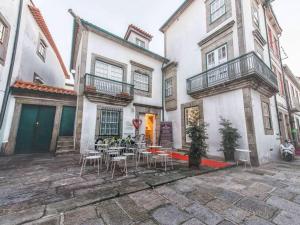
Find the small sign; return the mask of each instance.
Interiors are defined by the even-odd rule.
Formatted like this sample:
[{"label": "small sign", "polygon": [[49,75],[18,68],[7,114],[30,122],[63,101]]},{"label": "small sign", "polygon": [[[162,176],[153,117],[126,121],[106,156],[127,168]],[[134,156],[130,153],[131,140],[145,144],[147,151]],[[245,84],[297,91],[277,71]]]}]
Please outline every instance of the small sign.
[{"label": "small sign", "polygon": [[160,142],[159,142],[161,146],[166,147],[172,147],[173,141],[173,135],[172,122],[161,122],[160,129]]}]

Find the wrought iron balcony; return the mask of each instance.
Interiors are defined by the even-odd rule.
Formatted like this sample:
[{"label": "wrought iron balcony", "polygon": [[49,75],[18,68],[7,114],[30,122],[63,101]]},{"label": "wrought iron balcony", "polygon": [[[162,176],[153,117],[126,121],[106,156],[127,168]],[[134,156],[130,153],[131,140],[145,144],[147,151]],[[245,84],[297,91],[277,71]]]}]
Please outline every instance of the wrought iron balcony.
[{"label": "wrought iron balcony", "polygon": [[126,83],[101,77],[90,74],[85,74],[85,84],[84,91],[86,95],[89,99],[93,101],[105,103],[110,104],[127,105],[128,104],[132,101],[134,97],[133,92],[134,94],[134,85]]},{"label": "wrought iron balcony", "polygon": [[269,68],[253,51],[249,53],[229,61],[225,63],[213,68],[206,71],[202,73],[187,79],[187,92],[189,95],[196,96],[201,92],[208,90],[211,88],[216,88],[219,86],[229,85],[234,83],[236,81],[240,81],[247,80],[247,78],[254,78],[260,82],[256,82],[262,85],[266,85],[271,92],[276,93],[278,90],[277,78],[275,74]]}]

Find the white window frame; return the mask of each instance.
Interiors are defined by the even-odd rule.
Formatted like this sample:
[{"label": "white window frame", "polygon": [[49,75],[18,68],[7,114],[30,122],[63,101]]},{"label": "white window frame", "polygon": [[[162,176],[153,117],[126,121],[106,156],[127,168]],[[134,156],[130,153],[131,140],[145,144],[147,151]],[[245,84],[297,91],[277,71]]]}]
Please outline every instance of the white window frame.
[{"label": "white window frame", "polygon": [[227,0],[214,0],[210,5],[210,21],[211,23],[215,21],[225,14],[226,14],[226,3],[225,1]]},{"label": "white window frame", "polygon": [[0,19],[0,43],[3,44],[4,42],[5,37],[6,33],[6,27],[3,21]]},{"label": "white window frame", "polygon": [[172,77],[165,80],[165,97],[169,97],[173,95],[173,79]]},{"label": "white window frame", "polygon": [[121,82],[123,82],[124,76],[124,70],[122,67],[97,59],[96,58],[94,69],[96,77],[97,76],[104,78]]},{"label": "white window frame", "polygon": [[[150,92],[149,91],[150,78],[148,74],[145,74],[138,71],[134,71],[134,89],[146,92]],[[144,81],[143,78],[146,78]]]},{"label": "white window frame", "polygon": [[[227,44],[223,44],[225,45],[220,46],[217,48],[211,51],[206,54],[206,61],[207,69],[211,69],[215,67],[228,61],[228,53]],[[224,57],[220,59],[220,50],[223,50],[221,49],[225,49],[225,53],[226,53],[225,57]],[[214,65],[210,64],[210,62],[214,62]],[[210,57],[211,56],[213,57]],[[213,60],[210,60],[211,59]]]},{"label": "white window frame", "polygon": [[44,40],[40,39],[39,41],[38,50],[38,54],[44,61],[46,57],[46,52],[47,46]]},{"label": "white window frame", "polygon": [[146,45],[145,41],[142,40],[138,38],[136,38],[136,45],[141,46],[139,47],[145,48],[146,46]]},{"label": "white window frame", "polygon": [[[264,124],[265,129],[270,130],[274,129],[273,128],[272,123],[271,111],[270,107],[270,103],[264,102],[263,100],[262,105],[262,111],[264,119],[263,118]],[[267,111],[264,110],[266,109]]]},{"label": "white window frame", "polygon": [[100,128],[100,136],[121,136],[121,111],[115,110],[108,110],[104,109],[100,111],[100,116],[101,120],[99,130]]}]

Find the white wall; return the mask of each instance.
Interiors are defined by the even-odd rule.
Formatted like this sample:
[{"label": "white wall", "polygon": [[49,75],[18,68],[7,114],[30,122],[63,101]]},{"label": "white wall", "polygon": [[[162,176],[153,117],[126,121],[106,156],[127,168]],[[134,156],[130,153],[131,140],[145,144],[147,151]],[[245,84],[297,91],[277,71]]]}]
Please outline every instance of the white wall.
[{"label": "white wall", "polygon": [[[260,95],[257,91],[253,90],[251,92],[252,97],[252,101],[254,120],[254,124],[256,137],[256,141],[259,158],[259,160],[261,164],[265,163],[269,161],[278,159],[279,155],[279,151],[280,141],[278,122],[277,118],[275,102],[274,98],[273,96],[270,100],[270,108],[271,112],[274,135],[265,135],[265,133],[263,123],[262,109]],[[269,151],[272,149],[274,151]]]},{"label": "white wall", "polygon": [[223,152],[217,151],[221,148],[220,144],[221,140],[221,136],[219,132],[221,117],[231,121],[233,127],[237,128],[241,136],[239,142],[240,148],[244,149],[248,149],[248,144],[246,124],[242,89],[233,91],[209,97],[204,99],[203,105],[204,109],[204,121],[209,124],[208,129],[208,140],[209,150],[208,154],[211,155],[223,157],[224,156]]},{"label": "white wall", "polygon": [[162,106],[161,98],[162,94],[162,90],[161,86],[162,84],[162,71],[161,73],[162,62],[161,62],[143,54],[123,46],[96,34],[89,31],[88,46],[86,72],[89,73],[91,72],[92,53],[102,56],[119,62],[127,65],[127,83],[132,83],[131,76],[131,67],[130,60],[134,61],[154,69],[152,75],[152,97],[150,98],[137,95],[134,96],[134,102],[137,103],[156,106]]},{"label": "white wall", "polygon": [[10,26],[10,33],[5,63],[4,65],[0,64],[0,108],[2,107],[2,103],[5,90],[6,86],[7,79],[11,62],[12,53],[16,30],[18,14],[19,5],[19,1],[11,0],[1,0],[0,3],[0,11],[2,15],[3,15]]}]

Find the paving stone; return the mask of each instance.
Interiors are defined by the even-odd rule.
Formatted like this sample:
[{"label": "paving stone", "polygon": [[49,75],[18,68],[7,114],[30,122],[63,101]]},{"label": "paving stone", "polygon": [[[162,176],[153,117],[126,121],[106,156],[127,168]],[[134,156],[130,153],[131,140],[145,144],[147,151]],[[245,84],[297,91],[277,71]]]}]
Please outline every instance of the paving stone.
[{"label": "paving stone", "polygon": [[152,214],[153,217],[159,224],[164,225],[178,225],[186,221],[192,217],[188,214],[182,211],[181,211],[176,207],[172,205],[165,205],[165,206],[155,209]]},{"label": "paving stone", "polygon": [[297,213],[291,213],[284,211],[283,211],[273,219],[273,222],[279,225],[299,225],[300,223],[300,216],[299,212]]},{"label": "paving stone", "polygon": [[81,177],[71,177],[73,178],[68,178],[59,180],[52,182],[51,186],[49,187],[56,187],[68,185],[72,184],[76,184],[81,183],[86,181]]},{"label": "paving stone", "polygon": [[14,213],[1,216],[0,217],[0,224],[3,225],[12,225],[19,224],[32,221],[41,218],[44,214],[45,206],[38,206],[40,207],[36,207],[29,209],[25,210]]},{"label": "paving stone", "polygon": [[94,206],[88,206],[80,208],[70,211],[64,213],[64,225],[85,224],[84,223],[89,220],[97,218],[97,215],[96,210]]},{"label": "paving stone", "polygon": [[221,200],[217,199],[213,200],[207,203],[206,206],[207,207],[219,213],[222,213],[223,212],[231,206],[231,205]]},{"label": "paving stone", "polygon": [[157,225],[157,223],[156,223],[152,220],[146,220],[146,221],[139,223],[136,224],[138,225]]},{"label": "paving stone", "polygon": [[195,184],[194,181],[188,178],[186,179],[177,181],[174,183],[170,185],[169,186],[175,190],[182,193],[186,193],[191,192],[195,190],[196,190]]},{"label": "paving stone", "polygon": [[179,193],[178,193],[174,190],[166,186],[162,186],[160,187],[155,189],[156,193],[157,192],[164,197],[168,199],[171,203],[176,205],[181,208],[187,207],[187,206],[192,204],[194,202],[192,201],[183,195]]},{"label": "paving stone", "polygon": [[223,219],[223,217],[206,207],[197,203],[193,204],[193,205],[186,208],[186,211],[196,217],[201,221],[209,225],[215,225],[222,221]]},{"label": "paving stone", "polygon": [[297,195],[294,199],[293,201],[296,203],[300,204],[300,195]]},{"label": "paving stone", "polygon": [[227,220],[223,220],[222,222],[217,225],[235,225],[235,224]]},{"label": "paving stone", "polygon": [[165,184],[181,179],[185,178],[186,176],[179,173],[173,172],[174,173],[158,174],[157,174],[153,176],[147,177],[145,180],[146,183],[151,186],[154,187]]},{"label": "paving stone", "polygon": [[46,210],[47,214],[53,214],[70,210],[80,207],[99,202],[112,198],[117,196],[118,192],[111,190],[112,191],[94,192],[90,193],[67,200],[49,204]]},{"label": "paving stone", "polygon": [[206,192],[195,190],[195,191],[188,193],[187,196],[190,200],[197,201],[202,204],[205,204],[213,200],[214,199],[216,198],[210,194]]},{"label": "paving stone", "polygon": [[270,219],[278,209],[278,208],[269,205],[265,203],[265,202],[250,198],[245,198],[236,203],[236,206],[248,211],[252,212],[261,217],[266,219]]},{"label": "paving stone", "polygon": [[138,181],[138,182],[123,184],[119,187],[116,189],[119,193],[121,195],[129,194],[132,193],[147,189],[148,189],[151,187],[145,182]]},{"label": "paving stone", "polygon": [[[274,225],[274,224],[268,221],[258,217],[254,216],[249,218],[248,218],[240,225]],[[288,225],[287,223],[286,225]]]},{"label": "paving stone", "polygon": [[137,206],[142,207],[147,210],[151,210],[162,205],[167,203],[167,200],[155,192],[154,191],[146,190],[147,191],[143,191],[131,194],[129,196],[135,203]]},{"label": "paving stone", "polygon": [[182,225],[206,225],[203,223],[199,220],[195,218],[193,218],[183,223]]},{"label": "paving stone", "polygon": [[26,223],[23,225],[60,225],[60,215],[49,215],[51,216],[46,216],[40,219],[36,220],[32,222]]},{"label": "paving stone", "polygon": [[123,196],[121,197],[116,199],[116,201],[119,205],[127,214],[127,215],[131,218],[136,222],[144,221],[150,217],[146,210],[144,208],[140,207],[138,207],[132,199],[127,196]]},{"label": "paving stone", "polygon": [[241,199],[244,196],[240,194],[239,193],[227,190],[221,189],[223,190],[220,190],[215,193],[215,197],[216,197],[226,202],[230,203],[234,203]]},{"label": "paving stone", "polygon": [[106,224],[113,225],[128,225],[133,223],[133,222],[128,216],[117,204],[114,200],[110,200],[102,202],[96,206],[97,208],[98,215],[101,216]]},{"label": "paving stone", "polygon": [[240,224],[243,220],[251,215],[250,213],[244,210],[233,206],[229,208],[223,211],[225,212],[221,213],[225,218],[238,224]]},{"label": "paving stone", "polygon": [[90,188],[95,186],[100,185],[103,183],[104,183],[104,179],[99,178],[90,181],[86,181],[84,182],[71,184],[57,187],[56,189],[58,194],[59,193],[70,191],[86,188]]},{"label": "paving stone", "polygon": [[283,210],[293,213],[299,213],[300,211],[300,205],[295,203],[282,198],[275,196],[271,196],[267,201],[267,203],[276,207]]},{"label": "paving stone", "polygon": [[271,195],[273,195],[283,198],[287,200],[289,200],[293,199],[296,195],[296,194],[285,189],[277,188],[276,190],[271,193]]},{"label": "paving stone", "polygon": [[268,197],[270,192],[275,188],[267,184],[261,183],[256,182],[248,187],[246,189],[242,190],[242,194],[243,194],[250,197],[254,197],[258,199],[263,200],[267,197]]}]

